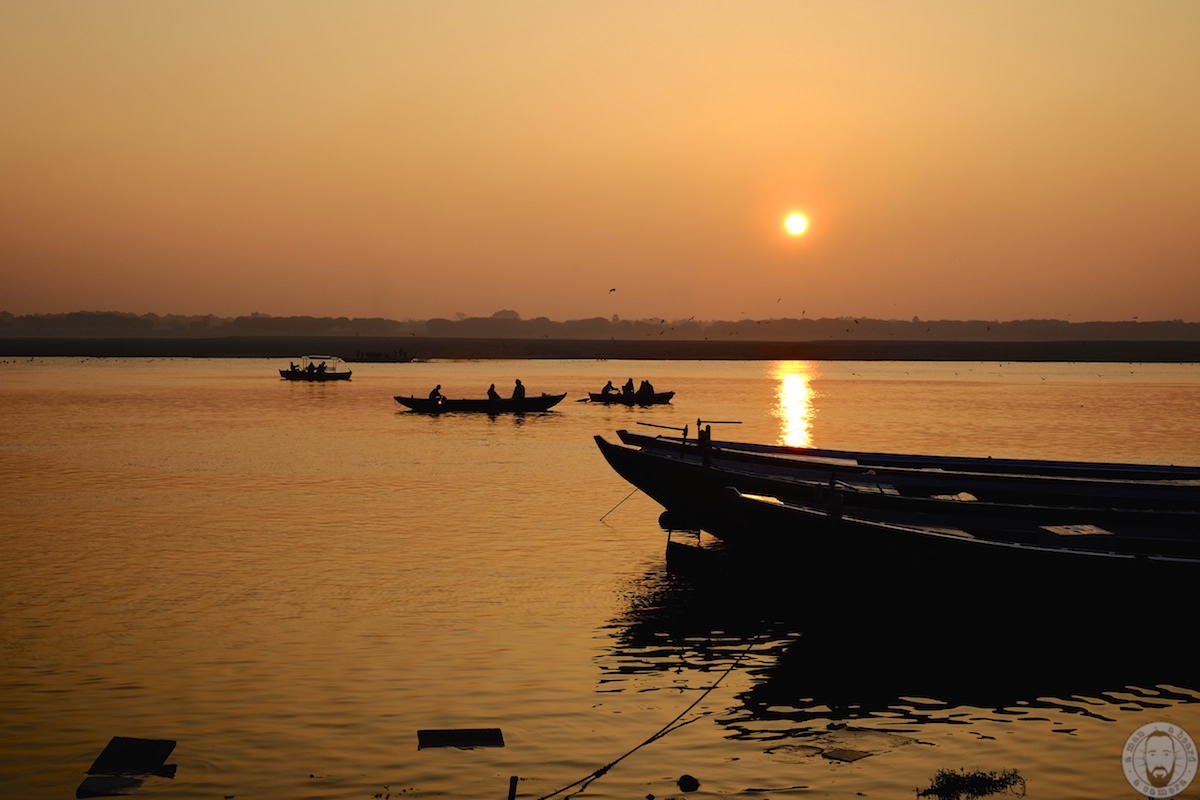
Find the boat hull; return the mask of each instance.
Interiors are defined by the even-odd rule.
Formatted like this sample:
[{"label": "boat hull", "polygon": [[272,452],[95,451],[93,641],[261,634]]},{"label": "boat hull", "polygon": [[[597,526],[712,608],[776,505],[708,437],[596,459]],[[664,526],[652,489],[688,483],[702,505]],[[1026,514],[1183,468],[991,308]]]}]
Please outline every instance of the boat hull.
[{"label": "boat hull", "polygon": [[[729,455],[800,462],[807,460],[846,461],[866,468],[937,469],[952,472],[993,473],[1016,475],[1023,474],[1085,478],[1145,480],[1200,480],[1200,466],[1187,466],[975,457],[939,456],[852,451],[715,440],[709,440],[711,450]],[[625,444],[642,448],[678,451],[697,448],[698,441],[672,437],[654,436],[622,430],[616,433]]]},{"label": "boat hull", "polygon": [[[849,485],[796,481],[685,461],[674,457],[613,444],[597,436],[596,443],[613,470],[667,509],[659,521],[667,529],[702,529],[732,544],[781,548],[800,547],[822,559],[858,558],[855,548],[871,545],[870,557],[900,558],[909,556],[915,546],[922,561],[933,557],[1030,560],[1038,565],[1085,561],[1127,570],[1129,560],[1156,559],[1164,565],[1178,560],[1191,565],[1200,559],[1200,517],[1196,513],[1045,504],[997,504],[902,496],[853,488]],[[747,495],[769,496],[773,501],[751,500]]]},{"label": "boat hull", "polygon": [[351,378],[352,371],[334,372],[321,372],[297,370],[289,370],[279,369],[280,377],[287,381],[310,382],[347,381]]},{"label": "boat hull", "polygon": [[937,465],[936,460],[929,466],[888,466],[867,462],[848,452],[826,451],[840,456],[782,455],[737,449],[714,443],[709,445],[693,440],[667,439],[618,431],[619,438],[649,455],[659,455],[683,463],[702,464],[762,478],[875,487],[880,492],[907,497],[924,498],[968,494],[980,501],[1016,505],[1051,505],[1155,511],[1200,512],[1200,480],[1191,477],[1190,467],[1177,472],[1159,472],[1176,468],[1131,465],[1125,470],[1114,469],[1118,465],[1105,465],[1093,474],[1081,462],[1073,470],[1065,466],[1072,462],[1047,462],[1047,472],[1037,472],[1034,461],[1022,462],[1023,466],[1001,471],[970,467],[958,471]]},{"label": "boat hull", "polygon": [[413,411],[432,414],[460,412],[493,414],[512,413],[533,413],[546,411],[561,402],[567,396],[563,393],[554,395],[546,394],[517,399],[503,398],[494,400],[484,399],[448,399],[435,400],[424,398],[393,396],[396,402]]},{"label": "boat hull", "polygon": [[589,392],[589,400],[594,403],[608,405],[644,406],[670,403],[674,395],[673,391],[641,394],[636,393],[629,395],[618,393],[603,394]]}]

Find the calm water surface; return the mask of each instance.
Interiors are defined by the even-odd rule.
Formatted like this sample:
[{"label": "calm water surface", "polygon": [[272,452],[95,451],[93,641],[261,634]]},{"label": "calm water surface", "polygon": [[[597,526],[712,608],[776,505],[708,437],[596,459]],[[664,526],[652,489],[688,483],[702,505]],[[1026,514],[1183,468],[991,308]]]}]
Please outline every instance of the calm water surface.
[{"label": "calm water surface", "polygon": [[[279,381],[274,360],[38,359],[0,363],[0,792],[0,797],[71,798],[89,764],[113,735],[177,739],[175,779],[148,778],[136,796],[194,798],[504,797],[513,774],[521,797],[544,797],[624,755],[698,701],[673,732],[633,752],[579,795],[598,798],[670,797],[685,771],[702,781],[693,797],[726,796],[909,797],[941,768],[1020,769],[1032,798],[1134,797],[1121,772],[1121,745],[1137,726],[1163,718],[1200,735],[1200,672],[1190,654],[1197,609],[1173,608],[1163,626],[1115,625],[1082,641],[1072,635],[1089,599],[962,638],[953,630],[914,639],[872,626],[869,618],[842,619],[840,637],[814,632],[813,619],[836,617],[839,598],[805,596],[805,563],[761,579],[706,581],[668,571],[656,505],[612,474],[590,439],[641,422],[693,428],[697,418],[740,421],[719,436],[853,449],[1200,464],[1200,375],[1194,365],[980,363],[481,361],[356,365],[351,383],[306,385]],[[504,393],[519,376],[532,393],[568,391],[555,412],[530,416],[417,415],[394,404],[395,394],[482,396],[492,381]],[[671,406],[630,410],[575,402],[611,378],[618,385],[630,376],[678,392]],[[418,729],[501,727],[504,748],[417,749]],[[821,756],[837,747],[871,754],[850,764]],[[1010,586],[979,586],[979,593],[1021,593],[1019,575]]]}]

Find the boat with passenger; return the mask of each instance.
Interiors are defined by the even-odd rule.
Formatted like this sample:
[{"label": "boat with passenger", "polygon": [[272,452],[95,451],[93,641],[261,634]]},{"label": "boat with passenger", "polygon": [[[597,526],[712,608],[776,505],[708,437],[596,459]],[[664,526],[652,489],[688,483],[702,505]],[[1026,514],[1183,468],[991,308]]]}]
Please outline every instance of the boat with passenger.
[{"label": "boat with passenger", "polygon": [[593,403],[608,405],[644,406],[665,404],[669,404],[675,394],[674,390],[665,392],[657,392],[641,393],[635,392],[631,394],[594,392],[589,392],[589,400]]},{"label": "boat with passenger", "polygon": [[332,355],[308,355],[301,357],[301,363],[290,362],[288,369],[280,369],[279,374],[284,380],[309,382],[346,381],[350,380],[352,371],[348,369],[342,369],[343,362],[340,357]]},{"label": "boat with passenger", "polygon": [[532,396],[513,398],[456,398],[436,397],[394,396],[394,400],[399,404],[415,412],[434,414],[454,412],[466,412],[491,414],[512,413],[533,413],[547,411],[564,399],[567,394],[543,394],[539,396]]}]

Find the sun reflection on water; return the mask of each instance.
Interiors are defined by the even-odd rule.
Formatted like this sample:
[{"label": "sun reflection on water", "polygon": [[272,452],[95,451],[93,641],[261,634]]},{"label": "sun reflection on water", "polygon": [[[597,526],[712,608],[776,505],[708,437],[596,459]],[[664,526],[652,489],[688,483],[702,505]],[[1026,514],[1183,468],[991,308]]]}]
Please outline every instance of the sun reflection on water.
[{"label": "sun reflection on water", "polygon": [[780,443],[788,446],[811,447],[811,429],[813,409],[813,392],[810,385],[810,364],[802,361],[776,362],[773,368],[773,377],[778,380],[777,397],[774,413],[780,423]]}]

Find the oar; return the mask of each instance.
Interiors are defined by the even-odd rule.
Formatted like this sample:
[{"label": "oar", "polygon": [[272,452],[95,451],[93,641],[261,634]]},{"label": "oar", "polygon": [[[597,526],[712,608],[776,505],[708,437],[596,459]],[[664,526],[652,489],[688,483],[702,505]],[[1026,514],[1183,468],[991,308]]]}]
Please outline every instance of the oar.
[{"label": "oar", "polygon": [[688,425],[681,428],[639,421],[635,424],[681,432],[682,438],[686,440],[688,431]]}]

